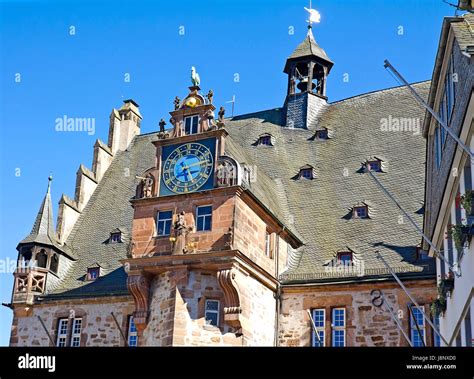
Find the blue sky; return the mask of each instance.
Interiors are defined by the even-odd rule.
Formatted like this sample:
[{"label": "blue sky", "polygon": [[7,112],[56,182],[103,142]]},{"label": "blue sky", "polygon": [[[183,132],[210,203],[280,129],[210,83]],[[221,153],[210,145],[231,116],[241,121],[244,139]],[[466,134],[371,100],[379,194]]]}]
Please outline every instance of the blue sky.
[{"label": "blue sky", "polygon": [[[110,1],[56,2],[50,1],[0,2],[0,123],[0,267],[17,258],[16,245],[30,230],[46,189],[48,174],[53,173],[52,195],[57,217],[57,203],[62,193],[74,197],[75,176],[80,162],[91,168],[93,145],[98,137],[107,143],[108,117],[113,107],[118,108],[124,99],[133,98],[139,105],[143,116],[142,133],[156,131],[161,118],[168,120],[174,96],[184,97],[190,84],[190,66],[195,65],[200,75],[202,91],[213,88],[215,106],[225,105],[230,116],[230,104],[223,104],[236,96],[235,115],[283,106],[287,81],[282,71],[286,58],[305,36],[307,14],[303,8],[310,2],[305,0],[227,1],[182,1]],[[431,78],[443,16],[453,16],[455,9],[438,0],[387,1],[375,0],[313,0],[313,7],[321,13],[321,23],[313,27],[315,39],[335,63],[328,80],[327,94],[331,102],[359,94],[398,85],[382,66],[386,57],[411,83]],[[95,118],[95,134],[55,131],[55,120],[64,116]],[[8,345],[12,312],[4,307],[0,307],[0,345]],[[13,281],[12,273],[1,271],[0,276],[0,301],[9,303]]]}]

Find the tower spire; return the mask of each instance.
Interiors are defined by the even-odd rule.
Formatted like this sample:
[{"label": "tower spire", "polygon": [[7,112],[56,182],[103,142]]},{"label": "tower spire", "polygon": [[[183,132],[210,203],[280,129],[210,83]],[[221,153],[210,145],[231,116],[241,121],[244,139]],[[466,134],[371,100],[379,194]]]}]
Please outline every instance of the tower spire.
[{"label": "tower spire", "polygon": [[36,217],[35,222],[31,231],[27,237],[19,243],[31,243],[35,242],[44,244],[49,245],[57,245],[57,241],[54,227],[53,218],[52,204],[51,199],[51,184],[53,177],[50,175],[48,178],[48,185],[47,189],[46,194],[40,207]]}]

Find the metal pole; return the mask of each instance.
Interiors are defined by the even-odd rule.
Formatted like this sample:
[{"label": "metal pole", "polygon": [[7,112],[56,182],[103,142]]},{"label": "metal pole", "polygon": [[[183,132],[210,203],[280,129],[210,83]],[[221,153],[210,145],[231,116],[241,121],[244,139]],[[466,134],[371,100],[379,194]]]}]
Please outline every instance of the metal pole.
[{"label": "metal pole", "polygon": [[458,271],[444,256],[436,247],[429,238],[425,235],[423,231],[416,223],[410,215],[403,209],[395,198],[391,194],[381,183],[371,171],[365,166],[365,170],[369,175],[377,184],[382,190],[392,201],[402,212],[405,216],[415,228],[416,230],[422,237],[433,249],[436,257],[438,257],[446,263],[449,267],[450,271],[454,271],[459,278],[461,276]]},{"label": "metal pole", "polygon": [[382,295],[383,303],[386,304],[387,309],[388,309],[390,314],[397,325],[397,326],[402,333],[404,337],[410,346],[411,347],[413,347],[413,345],[410,339],[407,335],[399,321],[398,318],[393,311],[393,310],[384,296],[382,291],[380,291],[381,295]]},{"label": "metal pole", "polygon": [[443,128],[462,148],[464,150],[468,153],[471,159],[474,159],[474,154],[454,133],[439,116],[418,94],[410,85],[401,75],[390,63],[388,60],[384,60],[384,67],[390,69],[404,85],[408,87],[411,92],[416,99],[438,122]]},{"label": "metal pole", "polygon": [[431,326],[433,330],[443,341],[447,346],[451,346],[450,345],[447,341],[436,328],[435,326],[430,319],[426,315],[424,309],[420,306],[419,305],[411,295],[407,289],[395,273],[382,256],[379,251],[376,251],[377,257],[377,258],[381,259],[384,264],[388,269],[391,274],[406,294],[410,300],[422,314],[427,323]]},{"label": "metal pole", "polygon": [[112,311],[111,314],[116,324],[117,328],[118,328],[123,339],[125,343],[126,347],[128,347],[128,342],[123,332],[121,327],[120,326],[116,317]]},{"label": "metal pole", "polygon": [[39,320],[49,339],[53,346],[55,346],[54,340],[52,338],[50,334],[43,321],[39,315],[37,315],[37,317]]},{"label": "metal pole", "polygon": [[314,330],[314,332],[317,337],[319,343],[321,347],[324,347],[320,338],[319,333],[316,327],[310,311],[309,308],[307,311],[313,328]]}]

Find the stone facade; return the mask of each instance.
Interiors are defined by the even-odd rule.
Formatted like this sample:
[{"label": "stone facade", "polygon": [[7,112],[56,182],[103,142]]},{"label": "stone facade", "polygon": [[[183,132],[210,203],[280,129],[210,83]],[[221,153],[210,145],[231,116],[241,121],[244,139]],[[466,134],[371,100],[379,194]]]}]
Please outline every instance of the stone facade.
[{"label": "stone facade", "polygon": [[[410,301],[402,289],[393,283],[375,283],[371,284],[341,285],[310,286],[306,287],[283,287],[279,335],[280,346],[310,346],[313,333],[307,310],[325,308],[326,321],[325,326],[326,346],[331,346],[331,309],[341,307],[346,309],[346,346],[409,346],[384,304],[380,309],[372,304],[373,297],[370,292],[375,289],[381,290],[396,314],[401,316],[400,321],[405,332],[410,336],[410,330],[408,308]],[[411,295],[415,297],[420,305],[424,305],[426,312],[429,313],[429,305],[436,297],[436,292],[433,288],[433,281],[420,282],[415,281],[406,283]],[[428,324],[427,329],[427,346],[432,346],[432,332]]]},{"label": "stone facade", "polygon": [[[132,297],[118,298],[111,298],[106,299],[101,298],[85,301],[60,302],[53,304],[46,303],[32,307],[15,307],[13,324],[11,329],[10,346],[52,346],[56,345],[58,321],[61,318],[82,318],[81,346],[125,346],[125,342],[121,336],[120,331],[113,318],[112,313],[113,311],[122,330],[127,330],[128,317],[133,311],[134,307]],[[38,318],[40,317],[52,337],[54,344],[50,340]]]}]

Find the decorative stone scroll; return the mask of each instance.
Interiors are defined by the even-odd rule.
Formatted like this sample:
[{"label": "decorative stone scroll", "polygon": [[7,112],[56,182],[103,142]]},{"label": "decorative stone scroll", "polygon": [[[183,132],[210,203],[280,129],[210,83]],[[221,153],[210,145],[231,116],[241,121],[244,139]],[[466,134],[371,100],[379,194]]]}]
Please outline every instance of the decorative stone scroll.
[{"label": "decorative stone scroll", "polygon": [[235,277],[235,272],[231,269],[225,269],[217,272],[217,278],[218,282],[224,293],[224,299],[225,303],[224,312],[224,320],[230,325],[235,328],[241,328],[240,316],[241,311],[240,297],[237,285],[234,279]]},{"label": "decorative stone scroll", "polygon": [[127,279],[127,285],[128,289],[132,296],[134,300],[135,306],[135,312],[133,313],[134,321],[137,331],[141,334],[146,327],[148,322],[149,312],[149,296],[151,281],[151,276],[147,275],[148,274],[142,272],[142,273],[133,275],[129,275]]}]

